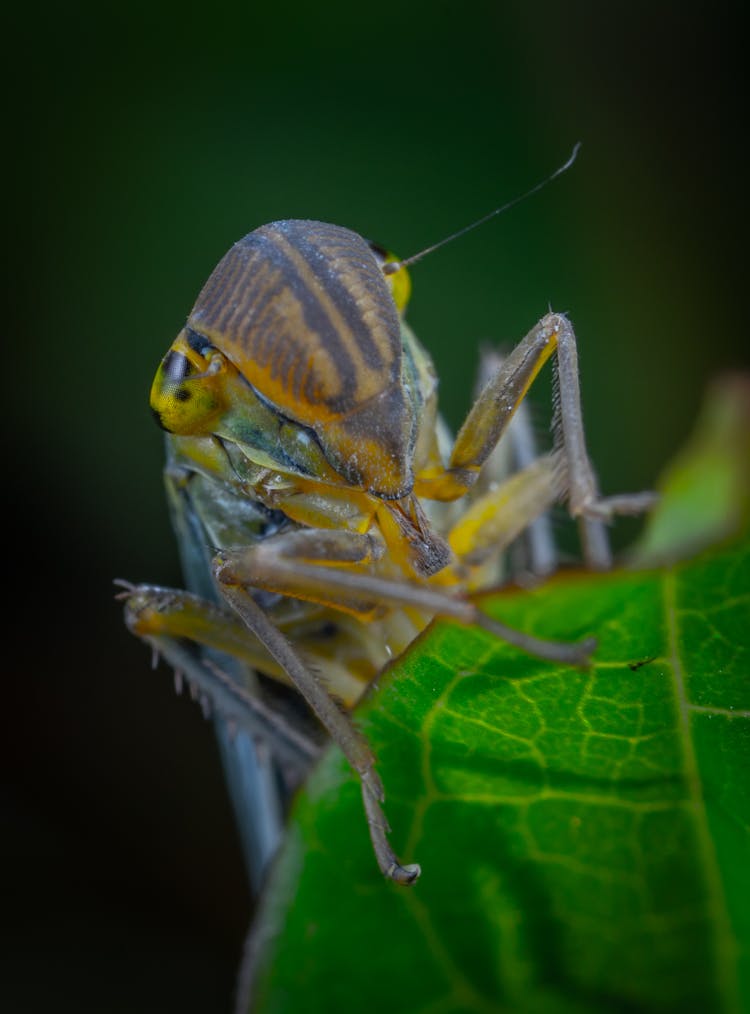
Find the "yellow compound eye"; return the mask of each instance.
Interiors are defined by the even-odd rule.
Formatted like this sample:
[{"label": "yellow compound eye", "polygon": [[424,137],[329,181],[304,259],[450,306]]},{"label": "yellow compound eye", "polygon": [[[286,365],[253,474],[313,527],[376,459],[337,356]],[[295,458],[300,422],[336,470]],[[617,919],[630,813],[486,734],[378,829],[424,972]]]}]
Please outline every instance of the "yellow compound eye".
[{"label": "yellow compound eye", "polygon": [[[411,281],[409,273],[404,266],[385,276],[399,314],[403,316],[409,301],[411,293]],[[390,263],[398,263],[399,260],[396,255],[375,243],[370,242],[369,246],[381,266]]]},{"label": "yellow compound eye", "polygon": [[160,426],[169,432],[187,436],[203,436],[213,432],[219,419],[227,411],[228,403],[225,390],[226,360],[205,338],[190,331],[182,331],[160,364],[152,385],[150,397],[151,408]]},{"label": "yellow compound eye", "polygon": [[[402,317],[405,312],[411,293],[411,281],[409,271],[404,267],[400,267],[398,270],[386,277],[390,287],[397,308]],[[390,255],[387,261],[397,261],[396,256]]]}]

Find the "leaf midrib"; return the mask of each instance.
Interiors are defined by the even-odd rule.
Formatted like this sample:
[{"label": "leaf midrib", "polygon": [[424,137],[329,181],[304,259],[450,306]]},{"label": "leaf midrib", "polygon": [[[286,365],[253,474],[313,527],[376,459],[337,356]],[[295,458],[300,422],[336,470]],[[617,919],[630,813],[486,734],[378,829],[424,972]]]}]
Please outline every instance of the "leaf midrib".
[{"label": "leaf midrib", "polygon": [[674,567],[663,573],[663,598],[667,635],[668,660],[672,677],[677,708],[678,731],[682,745],[687,786],[692,810],[694,815],[697,843],[702,855],[704,873],[708,895],[709,910],[715,929],[712,938],[718,989],[724,1000],[724,1010],[740,1011],[740,998],[736,956],[736,946],[718,864],[718,859],[708,824],[702,781],[691,730],[691,713],[715,710],[692,705],[688,697],[684,671],[679,651],[679,629],[677,599],[677,579]]}]

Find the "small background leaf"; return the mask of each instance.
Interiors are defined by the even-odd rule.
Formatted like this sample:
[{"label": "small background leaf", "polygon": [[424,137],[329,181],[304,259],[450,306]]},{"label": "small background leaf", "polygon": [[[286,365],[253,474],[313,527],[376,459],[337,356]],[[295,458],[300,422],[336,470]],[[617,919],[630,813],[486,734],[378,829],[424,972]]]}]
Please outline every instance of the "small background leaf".
[{"label": "small background leaf", "polygon": [[[592,669],[584,672],[532,660],[477,630],[437,623],[388,671],[358,716],[379,757],[394,845],[403,861],[420,861],[424,877],[410,890],[385,883],[376,870],[363,818],[358,785],[337,749],[330,749],[296,804],[287,843],[272,877],[256,933],[254,1009],[259,1012],[381,1010],[407,1012],[739,1011],[750,1009],[750,651],[750,541],[741,539],[690,560],[646,571],[563,575],[533,592],[504,592],[483,601],[488,612],[536,635],[569,640],[594,634],[600,642]],[[700,528],[700,518],[672,533],[662,519],[644,543],[676,553]],[[662,511],[688,518],[706,499],[694,498],[684,512],[670,479]],[[700,490],[696,456],[686,455],[671,475],[693,476],[686,489]],[[695,438],[698,460],[712,442]],[[713,461],[722,460],[721,441],[713,441]]]},{"label": "small background leaf", "polygon": [[737,533],[750,516],[750,375],[735,374],[723,377],[710,387],[692,437],[686,446],[665,471],[659,486],[660,499],[641,537],[629,553],[630,563],[643,567],[682,558]]}]

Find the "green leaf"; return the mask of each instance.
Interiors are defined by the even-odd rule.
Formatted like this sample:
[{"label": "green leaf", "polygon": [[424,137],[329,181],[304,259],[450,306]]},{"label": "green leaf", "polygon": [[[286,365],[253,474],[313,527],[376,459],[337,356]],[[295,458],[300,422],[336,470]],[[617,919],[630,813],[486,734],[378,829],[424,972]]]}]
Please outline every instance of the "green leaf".
[{"label": "green leaf", "polygon": [[630,562],[641,567],[666,563],[682,558],[737,533],[750,517],[750,377],[742,374],[730,374],[714,382],[708,391],[693,434],[684,448],[665,471],[658,487],[660,499],[641,537],[628,553]]},{"label": "green leaf", "polygon": [[595,632],[600,640],[594,668],[585,673],[531,660],[478,631],[438,624],[397,664],[359,716],[380,760],[394,842],[403,860],[422,862],[423,877],[412,889],[398,888],[381,880],[371,855],[357,784],[337,750],[330,751],[300,799],[264,912],[259,1011],[375,1011],[400,1012],[651,1010],[737,1011],[750,1008],[750,668],[747,631],[750,624],[750,547],[746,543],[661,571],[560,579],[533,593],[496,596],[484,604],[493,614],[539,635],[574,638]]},{"label": "green leaf", "polygon": [[[423,877],[411,888],[396,887],[379,876],[370,848],[358,784],[337,749],[330,749],[296,803],[285,848],[274,870],[257,925],[253,1009],[259,1013],[381,1011],[391,1014],[487,1012],[750,1012],[750,542],[747,537],[658,569],[563,575],[534,591],[496,593],[482,607],[499,619],[539,636],[571,641],[593,634],[600,642],[592,669],[584,672],[531,659],[478,630],[436,623],[386,673],[357,716],[378,755],[394,847],[403,861],[422,863]],[[642,544],[663,558],[726,528],[711,520],[732,512],[718,509],[701,530],[700,471],[689,454],[671,475],[691,477],[692,514],[667,480],[661,515]],[[721,442],[714,441],[710,460],[721,461]]]}]

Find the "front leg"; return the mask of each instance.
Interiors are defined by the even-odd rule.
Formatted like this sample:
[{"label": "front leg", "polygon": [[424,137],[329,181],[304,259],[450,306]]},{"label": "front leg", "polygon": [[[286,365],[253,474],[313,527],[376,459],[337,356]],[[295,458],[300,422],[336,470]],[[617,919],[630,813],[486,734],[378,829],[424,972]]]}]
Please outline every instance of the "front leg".
[{"label": "front leg", "polygon": [[576,665],[585,664],[594,645],[590,639],[574,645],[543,641],[494,621],[463,596],[453,596],[428,584],[397,581],[371,573],[368,568],[383,554],[383,542],[372,536],[338,530],[299,529],[278,534],[245,549],[220,551],[213,562],[213,573],[221,594],[297,688],[360,777],[372,844],[382,873],[399,883],[410,884],[420,875],[417,864],[402,866],[387,841],[387,823],[381,809],[383,790],[368,743],[330,695],[319,675],[311,668],[254,599],[250,590],[261,588],[367,616],[380,607],[403,606],[425,614],[425,619],[438,614],[466,624],[474,624],[539,657]]},{"label": "front leg", "polygon": [[306,665],[290,643],[256,602],[245,586],[246,582],[232,570],[232,566],[226,554],[215,563],[214,572],[223,596],[275,660],[283,668],[361,779],[364,804],[376,859],[383,875],[405,886],[412,883],[419,877],[421,870],[417,864],[402,865],[387,841],[388,825],[381,808],[384,797],[382,784],[375,768],[375,760],[369,745],[345,712],[341,710],[324,686],[316,673]]},{"label": "front leg", "polygon": [[[247,549],[220,552],[214,560],[214,576],[220,588],[235,586],[266,590],[326,605],[368,619],[384,608],[401,607],[414,612],[424,626],[432,617],[439,616],[467,625],[476,625],[535,657],[577,666],[587,665],[595,644],[590,638],[577,643],[554,642],[537,638],[490,618],[461,591],[454,594],[429,583],[398,580],[372,573],[368,565],[381,557],[383,544],[371,536],[339,530],[299,529],[272,536]],[[259,637],[266,649],[276,658],[266,642]]]}]

